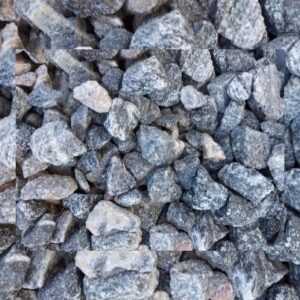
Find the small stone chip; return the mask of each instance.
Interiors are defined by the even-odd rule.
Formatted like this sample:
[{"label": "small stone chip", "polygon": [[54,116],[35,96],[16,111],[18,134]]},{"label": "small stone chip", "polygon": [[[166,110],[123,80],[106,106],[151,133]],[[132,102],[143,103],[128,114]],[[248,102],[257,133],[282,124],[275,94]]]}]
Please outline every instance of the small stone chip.
[{"label": "small stone chip", "polygon": [[244,167],[244,166],[238,163],[232,163],[223,167],[219,172],[219,177],[223,183],[227,186],[240,194],[257,205],[261,201],[274,190],[273,184],[265,177],[257,171],[253,169]]},{"label": "small stone chip", "polygon": [[41,127],[34,131],[30,139],[30,147],[34,156],[41,162],[56,165],[68,164],[73,158],[81,155],[85,153],[87,149],[84,144],[77,139],[77,138],[68,127],[68,125],[63,121],[54,121],[45,124]]},{"label": "small stone chip", "polygon": [[91,80],[85,82],[80,85],[75,87],[74,90],[74,98],[80,101],[80,102],[88,107],[93,110],[99,113],[105,113],[109,111],[112,103],[112,101],[107,91],[96,81]]},{"label": "small stone chip", "polygon": [[130,136],[133,129],[137,126],[140,115],[140,113],[136,105],[128,101],[124,101],[123,99],[119,98],[114,98],[111,108],[109,112],[106,120],[104,123],[105,128],[106,128],[110,135],[123,141],[127,140]]},{"label": "small stone chip", "polygon": [[139,147],[141,148],[143,158],[154,165],[158,166],[169,163],[173,161],[180,156],[184,148],[184,143],[181,141],[175,139],[166,132],[154,127],[141,125],[138,131],[137,135]]},{"label": "small stone chip", "polygon": [[21,200],[30,200],[34,199],[39,200],[59,200],[64,198],[70,195],[77,189],[77,185],[75,180],[71,177],[67,176],[55,175],[42,175],[29,181],[28,181],[21,191]]},{"label": "small stone chip", "polygon": [[228,84],[227,88],[227,92],[230,98],[236,101],[240,102],[248,100],[250,96],[251,93],[252,83],[253,74],[248,72],[244,72],[240,74],[233,78],[233,80]]},{"label": "small stone chip", "polygon": [[49,84],[45,83],[41,83],[36,87],[35,87],[31,93],[30,93],[28,102],[32,105],[36,107],[45,108],[49,108],[58,105],[62,98],[62,93],[59,91],[53,89]]},{"label": "small stone chip", "polygon": [[184,106],[186,110],[190,110],[194,109],[199,108],[206,104],[207,100],[205,96],[200,92],[196,90],[193,86],[186,86],[181,89],[181,101]]}]

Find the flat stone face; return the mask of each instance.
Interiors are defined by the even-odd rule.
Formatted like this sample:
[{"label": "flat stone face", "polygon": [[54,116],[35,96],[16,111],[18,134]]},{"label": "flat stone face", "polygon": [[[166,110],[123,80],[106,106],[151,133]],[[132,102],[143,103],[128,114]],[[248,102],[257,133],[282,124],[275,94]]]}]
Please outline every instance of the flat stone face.
[{"label": "flat stone face", "polygon": [[99,113],[105,113],[109,111],[112,103],[112,101],[108,93],[105,88],[104,88],[96,81],[94,81],[90,80],[92,81],[87,81],[78,86],[77,85],[74,89],[74,98],[80,101],[80,102],[88,107],[93,110]]},{"label": "flat stone face", "polygon": [[59,200],[65,198],[73,193],[77,189],[77,185],[75,180],[71,177],[67,176],[55,175],[43,175],[38,177],[27,182],[27,184],[22,188],[21,193],[21,199],[24,200]]},{"label": "flat stone face", "polygon": [[162,49],[191,49],[193,45],[194,41],[194,37],[193,32],[188,22],[184,17],[178,10],[175,10],[163,16],[155,18],[145,23],[144,25],[140,26],[134,34],[131,41],[130,48],[138,48],[151,49],[155,48]]},{"label": "flat stone face", "polygon": [[283,100],[280,96],[280,81],[279,74],[277,70],[275,65],[271,64],[270,65],[262,66],[256,69],[253,79],[253,98],[250,99],[250,105],[257,115],[257,116],[263,120],[276,120],[280,119],[283,115]]},{"label": "flat stone face", "polygon": [[203,49],[196,49],[198,50],[183,51],[181,55],[182,55],[183,66],[182,67],[182,71],[190,77],[195,81],[201,86],[203,85],[213,77],[215,76],[215,73],[210,54],[209,50]]},{"label": "flat stone face", "polygon": [[181,89],[181,101],[183,104],[186,110],[190,110],[201,107],[201,106],[205,105],[207,101],[205,96],[200,92],[199,92],[194,88],[191,86],[185,86],[185,87]]},{"label": "flat stone face", "polygon": [[262,40],[266,33],[264,21],[260,5],[258,1],[252,1],[251,4],[244,0],[236,0],[238,1],[231,0],[229,1],[223,0],[218,2],[217,7],[216,20],[217,32],[229,40],[236,46],[243,49],[255,49]]},{"label": "flat stone face", "polygon": [[284,119],[286,123],[287,123],[291,122],[294,118],[298,116],[300,112],[300,78],[292,75],[284,88]]},{"label": "flat stone face", "polygon": [[53,89],[49,84],[40,83],[30,94],[29,97],[29,103],[34,106],[44,108],[48,108],[53,107],[59,104],[59,102],[62,98],[62,93],[58,91]]},{"label": "flat stone face", "polygon": [[104,200],[97,204],[89,215],[86,222],[86,226],[91,233],[96,236],[105,235],[120,231],[131,232],[136,232],[140,227],[141,223],[139,218],[135,215],[129,211],[125,209],[120,207],[112,202]]},{"label": "flat stone face", "polygon": [[296,42],[298,43],[295,43],[288,53],[287,62],[287,66],[290,72],[295,75],[300,76],[300,41]]},{"label": "flat stone face", "polygon": [[138,131],[137,136],[139,145],[141,149],[143,158],[149,162],[157,166],[169,163],[176,159],[182,152],[184,148],[184,143],[180,141],[175,139],[171,136],[165,132],[157,128],[149,126],[144,126],[142,125]]},{"label": "flat stone face", "polygon": [[248,127],[237,127],[231,131],[231,140],[233,152],[236,160],[241,163],[247,167],[251,167],[255,169],[264,169],[267,165],[267,160],[269,156],[270,152],[270,145],[268,136],[264,133],[254,130]]},{"label": "flat stone face", "polygon": [[61,121],[55,121],[46,124],[36,130],[32,135],[30,141],[30,147],[35,157],[42,162],[51,164],[55,165],[66,164],[70,162],[75,157],[81,155],[86,152],[86,148],[84,144],[78,140],[74,134],[70,130],[65,122]]},{"label": "flat stone face", "polygon": [[123,141],[124,141],[130,137],[130,134],[135,127],[137,126],[140,115],[138,108],[132,103],[128,101],[124,101],[123,99],[119,98],[115,98],[113,101],[112,106],[108,114],[108,116],[104,124],[105,127],[110,134],[110,135]]},{"label": "flat stone face", "polygon": [[221,181],[227,186],[242,195],[242,196],[256,204],[260,202],[269,194],[274,190],[274,186],[267,178],[262,175],[257,171],[253,169],[244,167],[244,166],[238,163],[232,163],[227,165],[220,170],[218,175]]}]

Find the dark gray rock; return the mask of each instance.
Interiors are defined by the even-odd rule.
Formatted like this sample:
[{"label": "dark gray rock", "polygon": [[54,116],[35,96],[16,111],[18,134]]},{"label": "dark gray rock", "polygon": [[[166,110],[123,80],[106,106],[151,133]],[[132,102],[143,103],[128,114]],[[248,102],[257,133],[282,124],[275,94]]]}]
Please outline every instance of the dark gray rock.
[{"label": "dark gray rock", "polygon": [[78,107],[78,109],[72,114],[71,119],[71,128],[73,132],[80,141],[84,141],[86,136],[87,130],[89,127],[91,123],[92,117],[91,112],[86,105],[82,105]]},{"label": "dark gray rock", "polygon": [[152,227],[149,233],[150,234],[149,241],[151,249],[157,251],[192,251],[193,247],[192,242],[186,233],[178,231],[173,225],[167,224],[162,224]]},{"label": "dark gray rock", "polygon": [[0,254],[10,247],[11,245],[15,243],[16,238],[15,237],[15,233],[16,229],[14,225],[6,224],[2,224],[0,228]]},{"label": "dark gray rock", "polygon": [[272,286],[270,290],[269,289],[268,298],[271,300],[277,300],[281,298],[289,300],[297,300],[299,299],[296,289],[291,286],[292,285],[284,284],[277,284],[273,286]]},{"label": "dark gray rock", "polygon": [[193,45],[194,41],[194,36],[193,31],[188,22],[182,14],[178,10],[174,10],[162,16],[151,19],[136,30],[133,36],[131,41],[130,48],[155,49],[191,49]]},{"label": "dark gray rock", "polygon": [[74,263],[69,263],[64,270],[61,270],[53,274],[42,288],[38,292],[38,299],[44,300],[49,299],[55,299],[60,297],[63,299],[68,299],[81,300],[81,287],[78,273]]},{"label": "dark gray rock", "polygon": [[81,226],[80,228],[72,232],[61,245],[61,251],[66,252],[74,252],[84,250],[90,250],[91,246],[90,245],[90,239],[89,234],[87,230],[84,226]]},{"label": "dark gray rock", "polygon": [[216,70],[221,73],[232,72],[246,72],[250,70],[255,68],[256,62],[253,53],[244,50],[232,49],[216,49],[212,51],[212,56],[215,66],[216,64]]},{"label": "dark gray rock", "polygon": [[276,120],[280,119],[283,115],[283,100],[280,96],[280,88],[281,84],[279,74],[275,65],[271,64],[269,65],[262,65],[257,68],[253,78],[253,95],[248,102],[250,106],[257,116],[263,121],[268,120]]},{"label": "dark gray rock", "polygon": [[124,193],[128,191],[136,186],[136,182],[132,175],[127,171],[124,165],[124,164],[119,157],[115,156],[114,155],[111,159],[107,168],[107,192],[111,195],[119,195]]},{"label": "dark gray rock", "polygon": [[118,68],[112,68],[112,69],[105,73],[103,77],[102,78],[102,82],[105,88],[114,96],[116,96],[117,95],[120,88],[121,88],[122,80],[124,72]]},{"label": "dark gray rock", "polygon": [[39,200],[59,200],[64,198],[70,195],[77,189],[77,185],[75,180],[71,177],[67,176],[55,175],[42,175],[29,181],[28,181],[21,191],[21,196],[20,196],[22,200],[30,200],[34,199]]},{"label": "dark gray rock", "polygon": [[138,144],[142,152],[142,157],[149,162],[157,166],[170,163],[180,156],[184,148],[184,143],[181,141],[174,138],[164,131],[154,127],[142,125],[137,133]]},{"label": "dark gray rock", "polygon": [[225,109],[230,101],[230,99],[227,93],[227,87],[228,85],[234,77],[235,75],[231,73],[226,73],[218,76],[214,78],[208,83],[207,88],[209,95],[214,98],[214,99],[216,103],[218,112],[219,112],[223,113]]},{"label": "dark gray rock", "polygon": [[88,130],[85,142],[89,150],[98,150],[100,149],[110,141],[111,137],[105,128],[101,126],[95,125],[94,125]]},{"label": "dark gray rock", "polygon": [[61,92],[54,89],[47,83],[40,83],[37,87],[36,86],[30,94],[29,93],[29,98],[28,100],[31,105],[37,107],[44,108],[48,108],[52,107],[57,106],[62,99],[62,94]]},{"label": "dark gray rock", "polygon": [[26,273],[30,262],[30,258],[26,254],[15,249],[11,248],[9,252],[4,255],[1,259],[0,264],[1,271],[0,282],[0,290],[1,294],[21,289],[24,282]]},{"label": "dark gray rock", "polygon": [[231,131],[231,139],[233,152],[235,157],[236,161],[241,163],[248,167],[258,169],[262,169],[267,166],[267,162],[270,152],[270,145],[268,136],[264,133],[252,129],[248,127],[241,127],[239,126]]},{"label": "dark gray rock", "polygon": [[91,192],[90,191],[90,187],[88,182],[85,176],[85,174],[78,169],[77,168],[74,170],[75,176],[75,178],[77,182],[79,188],[83,191],[87,193]]},{"label": "dark gray rock", "polygon": [[181,56],[182,68],[182,72],[189,76],[191,78],[198,83],[199,87],[202,86],[215,76],[215,73],[209,50],[205,49],[195,49],[197,50],[182,51]]},{"label": "dark gray rock", "polygon": [[194,178],[196,177],[200,162],[197,156],[192,155],[188,155],[183,158],[174,162],[174,169],[176,173],[176,175],[181,185],[187,190],[191,188],[193,184]]},{"label": "dark gray rock", "polygon": [[43,250],[41,251],[34,251],[31,256],[31,262],[27,271],[24,284],[23,283],[23,288],[30,289],[35,289],[42,288],[48,277],[53,268],[57,262],[59,257],[58,253],[54,251]]},{"label": "dark gray rock", "polygon": [[249,72],[244,72],[240,74],[239,74],[235,77],[232,80],[228,85],[227,88],[227,92],[230,98],[236,101],[240,102],[248,100],[250,96],[251,93],[252,83],[253,74]]},{"label": "dark gray rock", "polygon": [[282,264],[278,263],[273,263],[267,260],[263,251],[249,251],[242,253],[240,253],[238,261],[237,261],[229,272],[229,278],[231,281],[238,297],[243,300],[250,299],[256,299],[263,294],[265,290],[273,284],[281,280],[287,273],[287,269]]},{"label": "dark gray rock", "polygon": [[11,49],[12,50],[2,51],[0,53],[0,85],[7,87],[14,86],[15,84],[15,60],[16,62],[15,54],[15,50]]},{"label": "dark gray rock", "polygon": [[299,94],[300,88],[300,78],[296,76],[292,75],[287,83],[284,88],[284,120],[286,124],[287,124],[293,120],[293,119],[299,115],[300,111],[300,98]]},{"label": "dark gray rock", "polygon": [[[251,110],[247,109],[245,109],[244,113],[244,117],[240,124],[242,126],[246,126],[259,131],[261,128],[260,124],[262,124],[265,122],[260,123],[260,122],[256,116]],[[268,122],[267,120],[266,122]]]},{"label": "dark gray rock", "polygon": [[17,192],[15,188],[8,188],[2,192],[0,192],[0,224],[14,224],[16,221],[16,213],[15,209],[17,194]]},{"label": "dark gray rock", "polygon": [[251,2],[251,5],[247,5],[246,1],[242,0],[226,2],[225,0],[220,0],[217,4],[216,20],[215,21],[218,33],[225,37],[225,38],[229,40],[236,46],[243,49],[253,49],[257,47],[264,37],[266,33],[264,21],[260,5],[258,1]]},{"label": "dark gray rock", "polygon": [[124,101],[123,99],[119,98],[115,98],[112,103],[112,105],[104,125],[110,135],[123,141],[129,138],[129,136],[132,131],[137,125],[140,114],[138,108],[132,103],[128,101]]},{"label": "dark gray rock", "polygon": [[47,245],[51,241],[52,235],[55,229],[55,222],[53,218],[50,214],[44,214],[34,225],[33,227],[27,230],[22,238],[22,244],[26,247],[33,249],[39,248],[39,247]]},{"label": "dark gray rock", "polygon": [[[35,129],[31,126],[28,125],[24,123],[20,123],[17,127],[16,138],[16,150],[15,148],[16,161],[18,165],[22,165],[21,164],[25,157],[29,154],[30,150],[30,139]],[[7,155],[14,155],[14,152],[10,153],[9,150],[9,146],[5,147],[3,151],[8,151]],[[12,133],[13,138],[15,133]],[[9,157],[6,158],[9,159]]]},{"label": "dark gray rock", "polygon": [[293,149],[295,157],[298,163],[300,163],[300,115],[293,120],[293,121],[291,125],[292,137]]},{"label": "dark gray rock", "polygon": [[64,207],[68,208],[71,212],[76,218],[85,220],[86,219],[88,215],[96,204],[98,202],[101,200],[101,196],[96,194],[85,194],[73,193],[73,194],[63,199],[62,203]]},{"label": "dark gray rock", "polygon": [[245,198],[253,202],[254,204],[258,204],[260,202],[274,190],[274,186],[267,178],[262,175],[257,171],[253,169],[244,167],[244,166],[238,163],[231,163],[222,168],[219,172],[218,175],[221,181],[227,186],[240,194]]},{"label": "dark gray rock", "polygon": [[193,182],[192,187],[187,193],[183,195],[183,199],[185,203],[186,203],[194,209],[199,210],[214,210],[219,208],[224,205],[227,199],[228,195],[228,190],[223,186],[212,179],[207,171],[203,166],[199,166],[196,176]]},{"label": "dark gray rock", "polygon": [[299,200],[300,192],[300,169],[295,168],[285,173],[284,190],[282,197],[282,199],[284,202],[292,207],[297,210],[300,211],[300,204]]},{"label": "dark gray rock", "polygon": [[33,154],[36,158],[42,162],[51,164],[56,165],[66,164],[70,162],[73,158],[83,154],[86,152],[86,148],[76,137],[70,130],[65,122],[61,121],[55,121],[46,124],[41,127],[34,132],[31,137],[30,142],[30,146]]},{"label": "dark gray rock", "polygon": [[212,23],[206,20],[204,20],[195,23],[193,28],[195,35],[195,44],[198,48],[205,49],[214,49],[218,47],[218,35]]},{"label": "dark gray rock", "polygon": [[149,196],[151,201],[159,203],[167,203],[175,200],[179,200],[181,196],[181,187],[176,184],[176,177],[174,172],[171,167],[161,168],[157,169],[152,173],[147,182],[147,187]]},{"label": "dark gray rock", "polygon": [[118,50],[130,48],[129,47],[132,35],[132,33],[123,28],[116,28],[111,30],[102,38],[99,44],[100,45],[100,49],[114,49]]}]

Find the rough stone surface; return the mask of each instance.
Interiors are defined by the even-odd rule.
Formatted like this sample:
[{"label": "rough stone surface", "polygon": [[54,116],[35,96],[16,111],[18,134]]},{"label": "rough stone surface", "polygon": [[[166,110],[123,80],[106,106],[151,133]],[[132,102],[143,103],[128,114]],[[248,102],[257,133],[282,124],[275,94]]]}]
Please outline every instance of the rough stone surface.
[{"label": "rough stone surface", "polygon": [[247,72],[244,72],[233,78],[233,80],[228,84],[227,88],[227,92],[230,98],[236,101],[240,102],[248,100],[251,94],[252,82],[253,75],[252,74]]},{"label": "rough stone surface", "polygon": [[300,88],[300,78],[292,75],[287,84],[285,85],[284,90],[284,108],[285,106],[284,115],[284,119],[286,123],[287,123],[291,122],[294,118],[298,116],[300,112],[300,98],[299,94]]},{"label": "rough stone surface", "polygon": [[300,204],[299,200],[300,190],[300,184],[299,186],[300,180],[300,169],[296,168],[285,173],[284,190],[282,198],[283,201],[295,209],[299,211],[300,211]]},{"label": "rough stone surface", "polygon": [[300,76],[300,41],[297,42],[297,43],[293,45],[293,46],[288,53],[287,62],[287,66],[290,72],[295,75],[298,76]]},{"label": "rough stone surface", "polygon": [[71,177],[67,176],[55,175],[42,175],[29,181],[28,181],[21,191],[21,200],[30,200],[34,199],[39,200],[59,200],[64,198],[70,195],[77,189],[77,185],[75,180]]},{"label": "rough stone surface", "polygon": [[191,86],[185,86],[185,87],[181,89],[181,101],[184,106],[186,110],[190,110],[194,109],[199,108],[206,104],[207,101],[205,96],[200,92]]},{"label": "rough stone surface", "polygon": [[9,188],[0,193],[0,224],[14,224],[16,220],[16,214],[15,207],[17,194],[16,189],[12,188]]},{"label": "rough stone surface", "polygon": [[87,81],[74,88],[74,98],[78,100],[85,105],[91,109],[99,113],[104,113],[109,111],[112,103],[112,101],[107,91],[96,81]]},{"label": "rough stone surface", "polygon": [[267,178],[262,175],[257,171],[253,169],[244,167],[244,166],[238,163],[232,163],[227,165],[220,170],[218,175],[221,181],[227,186],[240,194],[247,199],[251,201],[255,204],[257,204],[261,201],[274,190],[274,186]]},{"label": "rough stone surface", "polygon": [[292,137],[293,148],[295,157],[298,163],[300,162],[300,133],[299,128],[300,130],[300,116],[297,116],[293,121],[291,125]]},{"label": "rough stone surface", "polygon": [[44,125],[35,131],[32,135],[30,141],[30,146],[34,156],[43,163],[47,163],[55,165],[66,164],[70,162],[73,158],[81,155],[86,152],[86,148],[76,137],[70,130],[65,122],[61,121],[54,121]]},{"label": "rough stone surface", "polygon": [[48,84],[41,83],[30,93],[28,102],[33,106],[37,107],[46,108],[54,107],[54,106],[58,105],[58,104],[62,97],[62,93],[56,90],[55,90]]}]

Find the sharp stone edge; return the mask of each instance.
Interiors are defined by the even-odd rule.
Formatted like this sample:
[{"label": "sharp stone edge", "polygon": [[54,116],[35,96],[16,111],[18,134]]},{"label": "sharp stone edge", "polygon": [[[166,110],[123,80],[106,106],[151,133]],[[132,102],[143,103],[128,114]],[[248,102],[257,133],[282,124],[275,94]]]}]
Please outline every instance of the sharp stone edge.
[{"label": "sharp stone edge", "polygon": [[300,1],[194,0],[87,0],[1,0],[0,8],[0,299],[169,300],[229,300],[282,299],[295,300],[300,298],[300,23]]}]

